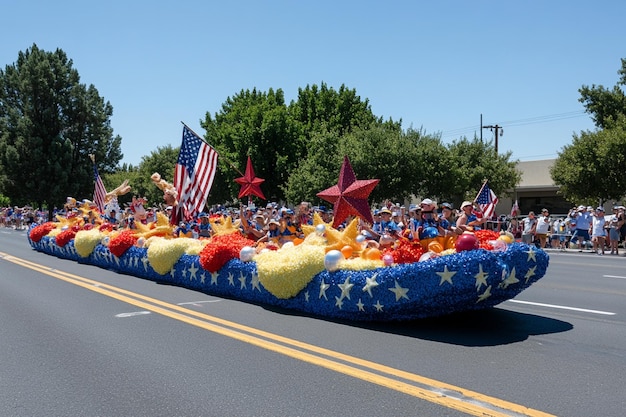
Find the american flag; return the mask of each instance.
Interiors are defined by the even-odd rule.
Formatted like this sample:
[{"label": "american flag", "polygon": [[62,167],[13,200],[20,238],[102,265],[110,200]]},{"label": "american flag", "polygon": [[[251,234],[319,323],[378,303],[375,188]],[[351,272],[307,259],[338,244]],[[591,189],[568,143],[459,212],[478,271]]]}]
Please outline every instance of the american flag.
[{"label": "american flag", "polygon": [[94,192],[94,201],[100,213],[104,213],[105,197],[107,193],[94,161],[93,167],[94,169],[94,177],[95,181]]},{"label": "american flag", "polygon": [[174,186],[178,192],[178,198],[179,204],[187,220],[202,211],[205,205],[207,197],[213,182],[217,167],[217,163],[218,155],[216,151],[186,126],[184,125],[182,143],[175,170],[174,181]]},{"label": "american flag", "polygon": [[494,192],[489,187],[487,181],[485,183],[475,200],[481,209],[484,217],[489,219],[493,216],[495,212],[495,208],[498,202],[498,199]]},{"label": "american flag", "polygon": [[516,199],[512,207],[511,212],[511,216],[512,218],[517,216],[519,213],[519,207],[518,202]]}]

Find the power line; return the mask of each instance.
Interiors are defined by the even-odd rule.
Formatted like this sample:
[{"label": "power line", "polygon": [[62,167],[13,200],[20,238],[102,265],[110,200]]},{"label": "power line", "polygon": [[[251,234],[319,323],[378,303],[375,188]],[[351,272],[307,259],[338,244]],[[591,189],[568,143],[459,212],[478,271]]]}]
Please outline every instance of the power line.
[{"label": "power line", "polygon": [[[552,122],[562,120],[570,119],[584,116],[587,113],[583,110],[575,111],[561,113],[514,120],[502,122],[501,126],[511,127]],[[441,132],[441,137],[443,138],[463,136],[471,134],[481,130],[480,124],[471,126],[449,130]]]}]

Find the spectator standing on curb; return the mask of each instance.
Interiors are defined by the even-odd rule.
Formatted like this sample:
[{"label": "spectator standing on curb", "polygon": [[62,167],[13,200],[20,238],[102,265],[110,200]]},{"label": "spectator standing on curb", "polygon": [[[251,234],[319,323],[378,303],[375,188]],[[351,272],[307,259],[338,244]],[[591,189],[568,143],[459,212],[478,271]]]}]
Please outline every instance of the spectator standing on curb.
[{"label": "spectator standing on curb", "polygon": [[539,240],[539,245],[543,250],[546,246],[548,234],[550,229],[551,223],[548,210],[544,208],[541,215],[537,218],[537,222],[535,231],[536,235]]},{"label": "spectator standing on curb", "polygon": [[619,206],[613,206],[613,215],[610,221],[609,226],[609,235],[611,251],[611,255],[619,255],[619,250],[618,252],[620,237],[620,230],[624,224],[624,215],[623,210],[620,210]]},{"label": "spectator standing on curb", "polygon": [[522,243],[532,244],[534,240],[536,227],[537,226],[537,222],[534,211],[530,211],[527,217],[522,220]]},{"label": "spectator standing on curb", "polygon": [[590,227],[593,246],[593,251],[599,255],[604,255],[605,247],[605,238],[606,234],[605,225],[604,208],[600,206],[595,211],[592,217],[591,229]]},{"label": "spectator standing on curb", "polygon": [[572,243],[576,242],[578,245],[578,251],[582,252],[584,242],[589,241],[590,239],[589,232],[591,225],[592,218],[586,207],[582,205],[580,205],[577,210],[576,223],[576,228],[572,236],[571,241]]}]

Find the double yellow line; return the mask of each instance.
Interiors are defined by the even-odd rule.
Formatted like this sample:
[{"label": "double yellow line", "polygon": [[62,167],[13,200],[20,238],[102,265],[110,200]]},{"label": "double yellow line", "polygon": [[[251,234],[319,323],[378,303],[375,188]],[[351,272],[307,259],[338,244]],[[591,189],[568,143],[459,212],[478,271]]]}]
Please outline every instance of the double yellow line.
[{"label": "double yellow line", "polygon": [[191,310],[177,305],[168,303],[120,288],[44,266],[0,252],[0,257],[4,260],[138,307],[212,332],[268,350],[381,386],[452,409],[471,415],[478,416],[509,417],[513,416],[544,417],[553,415],[435,380],[302,342]]}]

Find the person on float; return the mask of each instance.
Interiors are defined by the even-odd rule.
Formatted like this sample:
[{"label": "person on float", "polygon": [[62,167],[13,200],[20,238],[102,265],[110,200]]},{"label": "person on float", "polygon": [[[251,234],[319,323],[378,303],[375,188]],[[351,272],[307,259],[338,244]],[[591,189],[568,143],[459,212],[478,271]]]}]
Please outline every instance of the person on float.
[{"label": "person on float", "polygon": [[464,201],[461,206],[461,213],[456,222],[456,233],[461,234],[467,231],[473,232],[474,230],[479,229],[486,220],[483,216],[479,218],[476,214],[476,210],[480,210],[472,202],[468,201]]},{"label": "person on float", "polygon": [[187,213],[185,213],[184,207],[180,206],[178,200],[178,192],[174,186],[161,178],[160,174],[155,173],[150,177],[156,186],[164,192],[163,200],[168,209],[171,207],[171,212],[169,215],[170,224],[176,226],[181,222],[185,220]]}]

